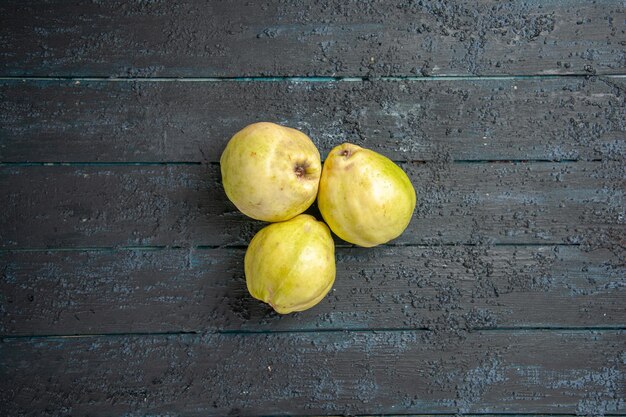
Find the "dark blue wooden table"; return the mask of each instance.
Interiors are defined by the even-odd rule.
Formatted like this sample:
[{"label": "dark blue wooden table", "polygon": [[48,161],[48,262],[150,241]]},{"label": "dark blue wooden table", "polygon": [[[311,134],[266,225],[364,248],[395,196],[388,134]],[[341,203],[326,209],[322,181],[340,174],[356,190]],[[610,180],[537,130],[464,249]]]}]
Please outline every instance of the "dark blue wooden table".
[{"label": "dark blue wooden table", "polygon": [[[0,416],[82,416],[337,415],[517,414],[522,415],[626,415],[626,212],[624,203],[626,147],[626,6],[620,0],[424,1],[28,1],[7,0],[0,3]],[[246,218],[227,200],[221,185],[218,159],[230,136],[245,125],[262,119],[294,127],[309,134],[324,157],[337,143],[352,142],[389,156],[406,170],[417,190],[417,207],[408,230],[392,243],[372,249],[356,248],[337,239],[337,282],[328,297],[311,310],[282,317],[247,294],[242,264],[246,246],[263,224]]]}]

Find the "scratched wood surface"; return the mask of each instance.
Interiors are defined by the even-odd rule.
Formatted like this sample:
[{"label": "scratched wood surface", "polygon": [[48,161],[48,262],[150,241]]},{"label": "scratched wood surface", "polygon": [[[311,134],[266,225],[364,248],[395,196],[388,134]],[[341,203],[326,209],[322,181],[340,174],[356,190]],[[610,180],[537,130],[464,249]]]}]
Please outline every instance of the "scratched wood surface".
[{"label": "scratched wood surface", "polygon": [[373,148],[395,160],[435,160],[445,158],[455,160],[584,160],[622,158],[625,152],[623,139],[626,133],[624,116],[626,80],[614,77],[580,78],[563,78],[445,80],[423,82],[402,80],[365,82],[120,82],[6,80],[0,83],[0,154],[4,161],[24,162],[28,161],[45,162],[65,161],[218,162],[228,138],[243,126],[258,120],[269,120],[298,128],[308,133],[324,155],[343,141],[358,142]]},{"label": "scratched wood surface", "polygon": [[622,73],[626,57],[624,50],[624,21],[626,14],[622,2],[613,0],[583,1],[579,0],[506,2],[492,0],[426,1],[387,1],[361,2],[354,0],[316,1],[297,0],[288,2],[270,1],[179,2],[175,5],[157,1],[130,3],[123,1],[71,2],[8,0],[0,5],[0,71],[8,75],[166,76],[171,77],[237,76],[333,76],[507,74],[593,74]]},{"label": "scratched wood surface", "polygon": [[[167,245],[192,246],[245,245],[265,223],[251,220],[237,210],[223,193],[218,165],[132,166],[9,166],[0,171],[2,190],[8,205],[0,215],[2,230],[2,248],[91,247],[95,241],[101,246]],[[402,164],[416,188],[418,202],[410,226],[393,244],[507,243],[603,243],[617,243],[621,241],[624,180],[621,161],[605,162],[458,164]]]},{"label": "scratched wood surface", "polygon": [[279,315],[247,294],[243,269],[244,249],[178,249],[76,250],[60,252],[21,252],[0,254],[5,277],[0,284],[0,291],[4,296],[4,315],[0,331],[6,335],[55,334],[61,335],[141,332],[264,331],[355,329],[427,329],[460,332],[481,328],[518,327],[618,327],[624,324],[623,310],[624,288],[622,260],[607,249],[584,250],[577,246],[506,246],[482,247],[481,246],[387,247],[371,249],[341,247],[337,249],[337,280],[330,295],[315,308],[295,315]]},{"label": "scratched wood surface", "polygon": [[[12,340],[0,346],[0,367],[13,370],[11,383],[3,382],[0,400],[10,399],[39,410],[46,410],[51,403],[74,414],[104,416],[112,414],[167,414],[174,408],[181,414],[194,416],[240,414],[280,415],[286,410],[301,409],[301,414],[395,414],[445,412],[505,413],[514,410],[541,413],[555,411],[555,404],[572,413],[593,414],[600,408],[611,414],[624,411],[623,389],[623,331],[581,332],[554,331],[476,332],[461,340],[446,336],[445,346],[439,346],[428,332],[396,332],[351,332],[213,335],[152,335],[33,340]],[[37,359],[25,362],[24,357]]]},{"label": "scratched wood surface", "polygon": [[[625,172],[626,14],[621,0],[357,2],[352,0],[225,2],[15,1],[0,2],[0,409],[3,415],[427,415],[626,415],[626,251]],[[337,279],[332,291],[315,309],[282,317],[247,294],[242,263],[247,243],[264,224],[246,218],[225,198],[219,173],[219,157],[230,135],[250,122],[267,119],[298,128],[310,135],[323,156],[345,140],[378,150],[405,168],[417,191],[418,205],[408,230],[392,243],[371,249],[358,248],[336,239]]]}]

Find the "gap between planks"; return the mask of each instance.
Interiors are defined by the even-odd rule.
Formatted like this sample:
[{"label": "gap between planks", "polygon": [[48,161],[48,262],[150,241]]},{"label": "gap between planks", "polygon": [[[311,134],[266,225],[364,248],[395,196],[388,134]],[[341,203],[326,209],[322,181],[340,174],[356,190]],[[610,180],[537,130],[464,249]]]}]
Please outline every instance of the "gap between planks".
[{"label": "gap between planks", "polygon": [[[48,162],[36,161],[23,162],[9,161],[1,161],[0,167],[7,166],[27,167],[30,166],[165,166],[169,165],[184,166],[192,166],[205,164],[210,165],[219,166],[220,162],[183,161],[136,162],[100,161],[95,162],[79,161]],[[511,164],[534,163],[565,163],[588,162],[603,162],[603,159],[596,158],[594,159],[504,159],[500,160],[496,159],[475,160],[467,159],[454,159],[449,162],[459,164]],[[393,163],[417,163],[419,164],[440,163],[436,161],[426,160],[394,160]]]},{"label": "gap between planks", "polygon": [[[179,250],[183,249],[192,250],[215,250],[220,249],[239,250],[243,250],[247,249],[248,245],[205,245],[183,246],[175,245],[171,246],[165,245],[147,245],[145,246],[120,246],[66,247],[32,248],[20,248],[0,249],[0,253],[23,252],[71,252],[90,251],[94,252],[133,251],[146,251]],[[581,245],[580,243],[565,243],[561,242],[545,243],[543,242],[521,243],[498,242],[490,244],[466,243],[413,244],[412,243],[398,244],[384,244],[379,246],[383,247],[394,248],[410,247],[419,248],[450,247],[577,247]],[[346,244],[335,244],[336,248],[359,248],[358,246]]]},{"label": "gap between planks", "polygon": [[[413,328],[394,328],[384,327],[378,328],[335,328],[275,330],[227,330],[193,331],[147,332],[92,333],[70,334],[48,334],[26,335],[0,335],[0,341],[5,342],[13,340],[36,339],[68,339],[114,337],[157,337],[182,336],[187,335],[201,337],[207,335],[229,335],[238,336],[266,334],[268,335],[275,334],[342,333],[387,333],[410,332],[431,333],[437,331],[425,327]],[[491,333],[504,332],[528,333],[549,332],[567,332],[571,333],[590,332],[626,332],[626,325],[617,325],[613,326],[524,326],[514,326],[487,328],[480,327],[468,329],[467,333],[478,332],[487,332]]]},{"label": "gap between planks", "polygon": [[240,77],[108,77],[100,76],[96,77],[84,76],[0,76],[0,81],[56,81],[123,82],[340,82],[405,81],[423,82],[434,81],[465,81],[518,80],[547,79],[580,78],[584,79],[597,77],[621,79],[626,78],[626,74],[620,73],[595,75],[591,74],[564,74],[558,75],[548,74],[495,76],[497,75],[473,76],[456,75],[440,76],[351,76],[270,76]]}]

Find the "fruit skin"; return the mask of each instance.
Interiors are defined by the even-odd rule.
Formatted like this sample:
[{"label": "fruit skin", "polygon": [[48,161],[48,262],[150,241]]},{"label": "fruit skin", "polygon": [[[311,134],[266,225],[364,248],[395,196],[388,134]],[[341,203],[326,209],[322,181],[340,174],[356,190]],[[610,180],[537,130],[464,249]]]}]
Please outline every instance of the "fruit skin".
[{"label": "fruit skin", "polygon": [[336,272],[333,240],[327,226],[308,214],[303,214],[284,222],[275,223],[265,227],[254,236],[246,252],[244,261],[246,281],[248,290],[253,297],[269,304],[281,315],[310,308],[319,303],[329,291],[334,283]]},{"label": "fruit skin", "polygon": [[234,135],[228,143],[220,159],[223,186],[227,196],[241,212],[254,219],[275,222],[287,220],[303,212],[313,203],[317,194],[321,172],[321,163],[319,151],[308,136],[298,130],[267,122],[260,122],[249,125]]},{"label": "fruit skin", "polygon": [[364,247],[372,247],[389,241],[399,236],[407,227],[411,219],[416,203],[415,191],[406,173],[398,166],[386,157],[375,152],[349,143],[345,143],[332,149],[324,163],[318,195],[318,207],[324,219],[334,233],[345,241]]}]

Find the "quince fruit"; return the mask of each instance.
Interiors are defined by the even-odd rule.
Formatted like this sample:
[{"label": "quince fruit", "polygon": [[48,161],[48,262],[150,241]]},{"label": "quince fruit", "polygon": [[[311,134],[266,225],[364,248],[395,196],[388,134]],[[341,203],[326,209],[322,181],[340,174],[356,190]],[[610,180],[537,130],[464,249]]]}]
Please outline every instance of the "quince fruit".
[{"label": "quince fruit", "polygon": [[308,309],[319,303],[330,290],[334,282],[336,273],[334,251],[334,243],[328,228],[324,223],[307,214],[301,214],[287,221],[268,225],[254,236],[246,252],[244,262],[246,281],[248,290],[253,297],[269,304],[278,313],[285,314]]},{"label": "quince fruit", "polygon": [[272,222],[285,221],[303,212],[313,203],[317,194],[321,172],[321,163],[319,151],[309,137],[298,130],[267,122],[260,122],[249,125],[234,135],[228,143],[220,158],[222,181],[226,195],[241,212],[254,219]]},{"label": "quince fruit", "polygon": [[371,247],[385,243],[399,236],[409,224],[416,204],[416,193],[407,175],[400,167],[384,156],[373,151],[345,142],[331,150],[323,166],[318,195],[318,207],[324,219],[332,231],[343,240],[364,247]]}]

